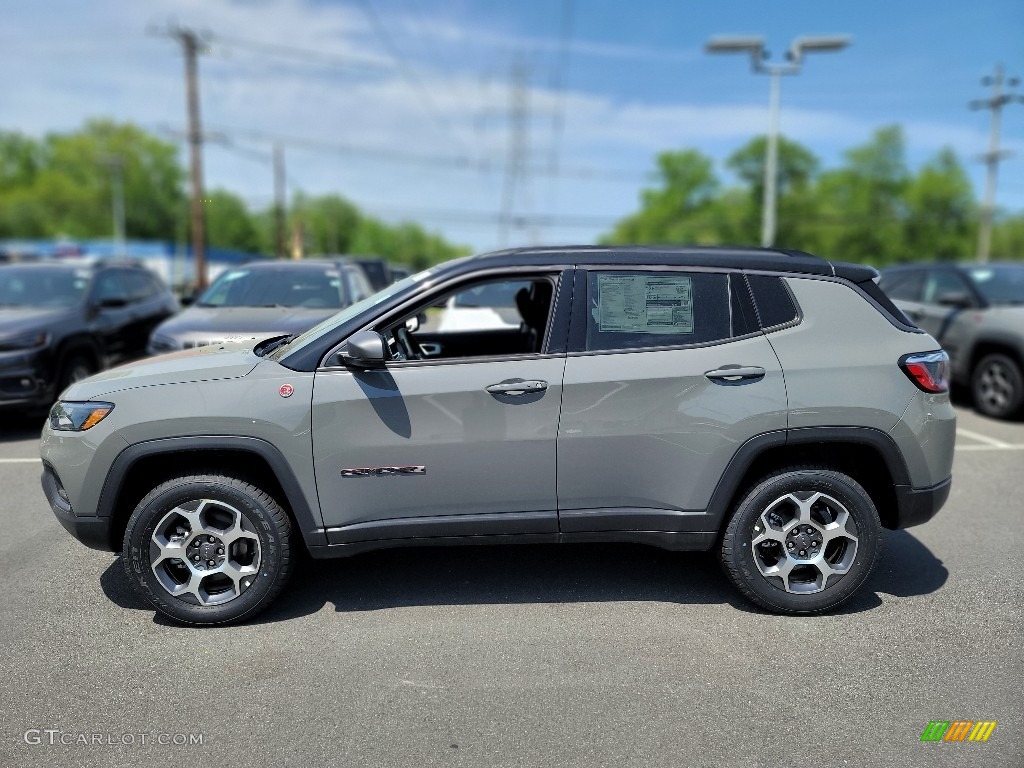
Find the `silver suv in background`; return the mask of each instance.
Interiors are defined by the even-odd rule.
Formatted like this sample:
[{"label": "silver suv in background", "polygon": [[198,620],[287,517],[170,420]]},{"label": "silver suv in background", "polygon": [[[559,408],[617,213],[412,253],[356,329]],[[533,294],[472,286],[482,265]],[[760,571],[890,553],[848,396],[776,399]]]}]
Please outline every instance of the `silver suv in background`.
[{"label": "silver suv in background", "polygon": [[[728,577],[746,597],[772,612],[811,613],[830,609],[855,594],[873,569],[883,529],[924,524],[943,505],[949,493],[956,424],[947,386],[948,358],[931,336],[910,324],[875,285],[876,271],[788,251],[581,247],[514,250],[450,262],[398,282],[297,337],[219,345],[156,359],[78,382],[55,405],[42,435],[43,487],[54,514],[69,532],[91,547],[121,552],[128,577],[161,614],[189,624],[222,624],[251,617],[270,603],[289,577],[299,547],[320,558],[351,555],[383,547],[501,543],[635,542],[675,550],[715,550]],[[428,310],[459,296],[506,301],[511,291],[521,319],[515,326],[427,330],[418,320]]]},{"label": "silver suv in background", "polygon": [[891,267],[881,272],[880,286],[911,320],[934,337],[950,355],[953,381],[969,386],[976,409],[989,416],[1005,419],[1019,415],[1024,407],[1024,263],[935,263]]},{"label": "silver suv in background", "polygon": [[147,352],[152,355],[178,350],[209,346],[229,341],[253,341],[277,335],[298,335],[342,309],[366,298],[374,292],[361,268],[347,259],[305,259],[253,262],[223,271],[204,293],[189,308],[159,325],[150,336]]}]

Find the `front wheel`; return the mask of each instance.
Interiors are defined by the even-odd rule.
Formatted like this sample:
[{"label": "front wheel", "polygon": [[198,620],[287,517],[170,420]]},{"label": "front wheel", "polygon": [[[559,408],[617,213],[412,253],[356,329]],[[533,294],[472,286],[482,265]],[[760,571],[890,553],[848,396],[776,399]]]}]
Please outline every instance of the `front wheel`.
[{"label": "front wheel", "polygon": [[250,618],[266,607],[282,589],[291,571],[291,521],[279,504],[262,490],[238,478],[212,475],[194,475],[174,478],[158,486],[140,502],[128,522],[124,538],[122,558],[129,577],[159,613],[178,622],[196,625],[225,624]]},{"label": "front wheel", "polygon": [[986,415],[994,418],[1005,419],[1013,417],[1024,403],[1024,377],[1019,366],[1013,358],[1000,353],[988,354],[975,366],[971,380],[972,394],[976,407]]},{"label": "front wheel", "polygon": [[744,595],[762,607],[777,613],[814,613],[831,609],[850,597],[864,583],[874,566],[879,546],[881,528],[877,511],[870,497],[856,481],[841,472],[815,468],[790,468],[772,474],[750,490],[733,512],[722,540],[720,558],[726,574]]}]

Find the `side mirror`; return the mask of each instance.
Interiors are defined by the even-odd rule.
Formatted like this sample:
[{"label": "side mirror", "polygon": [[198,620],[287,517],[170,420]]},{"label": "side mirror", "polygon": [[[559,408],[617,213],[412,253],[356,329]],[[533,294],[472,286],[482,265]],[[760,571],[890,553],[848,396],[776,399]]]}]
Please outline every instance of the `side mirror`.
[{"label": "side mirror", "polygon": [[195,302],[196,298],[195,294],[188,294],[180,297],[179,302],[180,306],[185,307],[191,306]]},{"label": "side mirror", "polygon": [[937,300],[938,305],[959,309],[968,309],[974,306],[974,302],[967,292],[949,292],[940,295]]},{"label": "side mirror", "polygon": [[383,338],[379,333],[372,331],[363,331],[355,334],[349,338],[344,349],[340,353],[341,362],[346,365],[362,368],[382,367],[385,359],[385,346]]}]

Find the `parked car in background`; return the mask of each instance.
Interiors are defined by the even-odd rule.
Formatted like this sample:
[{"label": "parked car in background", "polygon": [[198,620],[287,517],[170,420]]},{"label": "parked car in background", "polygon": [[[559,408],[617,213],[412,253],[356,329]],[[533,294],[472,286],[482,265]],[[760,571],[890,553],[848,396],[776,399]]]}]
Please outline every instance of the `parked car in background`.
[{"label": "parked car in background", "polygon": [[1024,404],[1024,263],[937,263],[890,267],[881,272],[880,286],[909,318],[937,339],[950,356],[953,382],[969,385],[974,404],[979,411],[996,418],[1011,418],[1020,413]]},{"label": "parked car in background", "polygon": [[374,291],[361,268],[349,260],[341,258],[254,262],[224,271],[196,301],[182,313],[168,320],[155,329],[150,338],[147,351],[151,354],[211,345],[229,341],[258,340],[276,336],[302,333],[338,311],[371,295]]},{"label": "parked car in background", "polygon": [[392,277],[389,264],[383,259],[370,257],[353,257],[352,261],[357,264],[362,268],[370,282],[375,292],[381,290],[394,282],[395,278]]},{"label": "parked car in background", "polygon": [[404,265],[391,265],[390,272],[391,281],[396,282],[405,278],[412,274],[412,270]]},{"label": "parked car in background", "polygon": [[150,331],[179,308],[176,300],[159,278],[143,266],[131,262],[100,262],[82,264],[52,263],[21,264],[0,266],[0,406],[48,406],[66,386],[110,365],[143,356]]}]

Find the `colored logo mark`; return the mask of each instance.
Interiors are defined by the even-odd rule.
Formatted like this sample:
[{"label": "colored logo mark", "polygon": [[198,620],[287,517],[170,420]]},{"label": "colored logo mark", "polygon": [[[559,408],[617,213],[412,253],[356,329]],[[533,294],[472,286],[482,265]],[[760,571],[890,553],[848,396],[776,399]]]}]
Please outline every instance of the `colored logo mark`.
[{"label": "colored logo mark", "polygon": [[998,721],[930,721],[921,735],[920,740],[931,742],[945,741],[949,742],[954,741],[988,741]]}]

